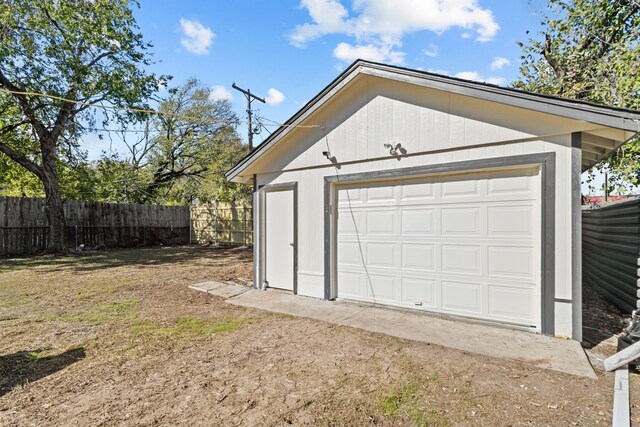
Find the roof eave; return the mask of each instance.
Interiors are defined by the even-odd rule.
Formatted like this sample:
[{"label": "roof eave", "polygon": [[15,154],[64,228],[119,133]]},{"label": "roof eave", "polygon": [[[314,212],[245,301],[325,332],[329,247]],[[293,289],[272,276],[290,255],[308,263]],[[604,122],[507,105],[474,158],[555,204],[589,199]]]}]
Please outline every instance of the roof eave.
[{"label": "roof eave", "polygon": [[568,100],[552,96],[531,93],[486,83],[475,82],[446,76],[361,60],[357,60],[313,98],[259,146],[225,174],[227,180],[239,182],[236,178],[260,156],[298,124],[311,114],[321,105],[320,101],[328,96],[325,101],[359,74],[364,74],[389,79],[489,101],[591,123],[635,133],[640,132],[640,112],[609,107],[580,101]]},{"label": "roof eave", "polygon": [[583,121],[637,133],[640,129],[640,112],[598,105],[591,103],[532,93],[510,88],[506,88],[491,84],[465,80],[402,68],[391,68],[382,64],[373,63],[363,68],[362,73],[383,78],[389,78],[434,89],[531,110]]}]

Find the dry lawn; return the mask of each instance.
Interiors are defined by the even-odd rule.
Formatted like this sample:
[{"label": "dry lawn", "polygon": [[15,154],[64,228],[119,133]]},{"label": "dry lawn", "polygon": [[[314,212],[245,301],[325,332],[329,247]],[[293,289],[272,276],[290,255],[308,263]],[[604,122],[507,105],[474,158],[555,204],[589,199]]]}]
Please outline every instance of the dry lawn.
[{"label": "dry lawn", "polygon": [[[0,425],[12,426],[103,425],[223,425],[407,425],[430,426],[467,425],[606,425],[611,423],[613,375],[600,373],[597,381],[572,376],[516,363],[310,320],[232,306],[215,297],[187,289],[188,284],[211,280],[231,281],[251,277],[250,251],[196,247],[164,247],[106,252],[73,257],[0,260]],[[632,377],[632,398],[638,403],[637,378]]]}]

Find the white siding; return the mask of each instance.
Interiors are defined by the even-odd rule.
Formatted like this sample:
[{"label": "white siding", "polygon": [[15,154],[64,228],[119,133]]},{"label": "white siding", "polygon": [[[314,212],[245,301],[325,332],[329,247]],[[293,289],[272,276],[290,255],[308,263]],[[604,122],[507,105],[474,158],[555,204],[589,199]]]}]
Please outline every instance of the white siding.
[{"label": "white siding", "polygon": [[[258,185],[297,181],[299,185],[299,239],[298,294],[323,297],[324,254],[324,176],[338,175],[487,158],[548,152],[556,152],[556,282],[556,298],[571,299],[571,132],[583,130],[573,121],[428,89],[366,77],[347,86],[329,108],[323,107],[309,119],[309,123],[322,124],[324,129],[297,129],[262,156],[247,172],[258,171]],[[556,334],[571,336],[571,315],[556,316]],[[409,154],[420,153],[400,160],[391,157],[385,143],[402,145]],[[342,165],[338,170],[321,153],[328,150]]]}]

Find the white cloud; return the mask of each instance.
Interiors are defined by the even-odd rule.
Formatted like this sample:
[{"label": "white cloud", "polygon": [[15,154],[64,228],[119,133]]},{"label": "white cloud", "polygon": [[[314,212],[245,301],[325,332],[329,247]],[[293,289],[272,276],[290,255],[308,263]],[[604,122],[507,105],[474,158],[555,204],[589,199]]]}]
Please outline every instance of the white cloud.
[{"label": "white cloud", "polygon": [[426,56],[433,57],[439,56],[438,55],[439,53],[438,46],[434,44],[429,44],[425,50],[423,52]]},{"label": "white cloud", "polygon": [[462,71],[464,72],[459,72],[454,75],[454,77],[467,80],[473,80],[477,81],[481,80],[481,77],[479,73],[474,71]]},{"label": "white cloud", "polygon": [[180,25],[183,36],[181,39],[181,44],[187,51],[196,55],[205,55],[209,54],[209,50],[215,35],[209,27],[206,27],[196,20],[189,20],[182,18],[180,20]]},{"label": "white cloud", "polygon": [[488,83],[500,86],[504,85],[505,81],[506,80],[502,77],[490,76],[483,80],[487,83]]},{"label": "white cloud", "polygon": [[451,75],[449,74],[451,73],[447,70],[439,69],[428,69],[427,71],[431,73],[436,74],[447,76]]},{"label": "white cloud", "polygon": [[475,34],[476,40],[482,42],[492,40],[500,28],[495,19],[491,10],[481,7],[478,0],[396,0],[392,2],[387,0],[353,0],[350,11],[338,0],[301,0],[301,7],[307,9],[312,22],[297,25],[289,35],[289,40],[295,47],[303,47],[306,43],[328,34],[342,34],[354,38],[356,42],[337,47],[333,53],[343,53],[343,57],[353,58],[347,54],[346,47],[350,45],[352,53],[356,49],[366,47],[366,54],[376,50],[375,55],[389,57],[392,52],[395,59],[404,54],[397,50],[402,44],[403,37],[407,34],[426,30],[440,34],[452,28],[460,28],[465,31],[462,36]]},{"label": "white cloud", "polygon": [[502,57],[495,57],[490,66],[491,70],[499,70],[505,67],[506,66],[510,65],[510,61],[506,58]]},{"label": "white cloud", "polygon": [[405,55],[403,52],[394,50],[388,46],[382,46],[373,44],[369,44],[353,46],[347,43],[343,42],[338,44],[333,53],[337,59],[347,62],[352,62],[358,59],[363,59],[378,62],[388,62],[394,64],[403,64]]},{"label": "white cloud", "polygon": [[338,0],[302,0],[300,6],[307,9],[311,18],[314,23],[306,23],[295,27],[289,38],[291,43],[297,47],[303,47],[307,42],[315,39],[321,37],[326,34],[348,32],[350,25],[347,21],[348,12]]},{"label": "white cloud", "polygon": [[233,96],[231,92],[223,86],[216,85],[211,88],[211,91],[209,97],[210,99],[215,101],[220,100],[232,100]]},{"label": "white cloud", "polygon": [[482,75],[475,71],[462,71],[464,72],[459,72],[454,75],[454,77],[462,79],[490,83],[490,84],[501,85],[504,83],[504,78],[500,77],[491,76],[487,77],[482,76]]},{"label": "white cloud", "polygon": [[274,88],[270,88],[267,93],[267,97],[265,99],[266,103],[270,105],[277,105],[281,103],[285,100],[285,97],[283,93],[278,90]]}]

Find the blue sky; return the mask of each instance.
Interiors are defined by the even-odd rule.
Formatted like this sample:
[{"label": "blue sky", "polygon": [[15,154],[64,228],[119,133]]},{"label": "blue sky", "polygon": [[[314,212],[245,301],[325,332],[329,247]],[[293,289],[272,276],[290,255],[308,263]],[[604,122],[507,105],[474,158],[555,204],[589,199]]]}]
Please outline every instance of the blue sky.
[{"label": "blue sky", "polygon": [[[170,0],[141,0],[135,15],[145,40],[153,44],[152,52],[156,62],[149,71],[173,76],[172,86],[180,85],[191,77],[196,77],[211,88],[212,97],[229,97],[238,116],[245,118],[246,102],[244,96],[231,88],[232,82],[268,100],[267,104],[253,103],[258,115],[272,122],[283,123],[357,58],[361,58],[506,86],[518,77],[521,49],[515,42],[538,36],[546,2],[542,0],[286,0],[275,1],[255,0],[234,1]],[[85,139],[90,159],[97,159],[104,149],[124,150],[122,143],[89,135]],[[256,145],[267,137],[268,133],[264,131],[253,138]],[[238,130],[246,142],[246,129],[242,124]],[[600,186],[603,180],[599,175],[595,185]],[[583,193],[589,191],[583,184]]]},{"label": "blue sky", "polygon": [[[285,0],[276,1],[254,0],[233,1],[171,0],[141,0],[135,15],[145,40],[153,44],[152,52],[156,63],[149,69],[155,73],[173,75],[171,86],[178,86],[191,77],[197,78],[212,89],[212,97],[229,97],[238,115],[245,119],[246,101],[244,96],[231,88],[232,82],[268,100],[267,104],[254,103],[258,116],[275,123],[283,123],[344,70],[354,59],[361,58],[506,86],[518,77],[521,49],[515,42],[539,36],[542,18],[546,11],[546,0]],[[116,139],[100,139],[95,135],[86,135],[85,140],[90,160],[99,158],[101,152],[111,149],[124,152],[124,145]],[[256,145],[267,137],[268,133],[264,131],[253,138]],[[246,142],[246,127],[242,124],[237,130]],[[598,174],[595,184],[598,188],[604,180]],[[588,193],[588,187],[583,184],[583,192]]]},{"label": "blue sky", "polygon": [[[144,38],[155,45],[152,50],[156,63],[150,68],[153,72],[173,75],[172,85],[182,84],[190,77],[196,77],[212,88],[212,96],[229,96],[239,116],[245,115],[246,102],[243,96],[231,88],[233,82],[268,100],[268,105],[254,103],[262,117],[280,123],[284,122],[358,57],[475,80],[505,85],[517,78],[520,50],[515,41],[527,41],[526,30],[537,33],[545,5],[544,1],[432,0],[307,0],[278,1],[250,0],[240,1],[142,0],[135,15]],[[108,142],[88,136],[89,158],[98,158],[101,150],[109,148]],[[254,139],[261,142],[268,134],[264,132]],[[240,134],[246,139],[245,127],[239,127]]]}]

